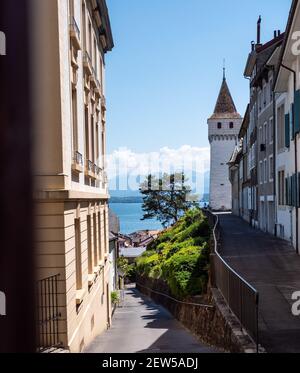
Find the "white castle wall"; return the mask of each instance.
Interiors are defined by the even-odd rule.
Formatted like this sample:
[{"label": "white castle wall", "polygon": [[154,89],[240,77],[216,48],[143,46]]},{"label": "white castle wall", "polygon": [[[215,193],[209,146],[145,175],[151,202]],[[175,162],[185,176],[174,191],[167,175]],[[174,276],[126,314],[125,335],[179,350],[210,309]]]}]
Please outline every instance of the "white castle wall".
[{"label": "white castle wall", "polygon": [[[220,119],[216,120],[208,120],[209,128],[209,139],[211,147],[211,159],[210,182],[210,206],[213,210],[218,211],[224,210],[228,211],[232,209],[232,189],[229,177],[229,172],[228,163],[237,144],[239,131],[242,119],[228,120],[223,120]],[[222,128],[218,130],[218,122],[222,123]],[[233,122],[234,128],[230,129],[230,122]]]}]

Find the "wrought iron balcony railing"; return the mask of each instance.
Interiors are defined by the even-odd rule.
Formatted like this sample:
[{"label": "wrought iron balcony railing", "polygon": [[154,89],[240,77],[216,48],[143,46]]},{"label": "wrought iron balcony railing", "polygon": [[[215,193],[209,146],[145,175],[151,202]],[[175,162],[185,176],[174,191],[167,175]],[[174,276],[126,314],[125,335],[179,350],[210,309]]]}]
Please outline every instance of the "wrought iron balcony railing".
[{"label": "wrought iron balcony railing", "polygon": [[81,166],[83,166],[83,156],[80,152],[76,151],[74,155],[74,159],[75,163]]},{"label": "wrought iron balcony railing", "polygon": [[72,167],[73,171],[75,171],[82,174],[83,170],[84,161],[83,163],[83,157],[81,153],[75,150],[73,158],[73,162]]},{"label": "wrought iron balcony railing", "polygon": [[94,173],[94,166],[93,161],[92,163],[89,159],[87,162],[87,170],[90,172]]},{"label": "wrought iron balcony railing", "polygon": [[95,166],[95,173],[98,179],[101,178],[102,174],[102,169],[96,165]]}]

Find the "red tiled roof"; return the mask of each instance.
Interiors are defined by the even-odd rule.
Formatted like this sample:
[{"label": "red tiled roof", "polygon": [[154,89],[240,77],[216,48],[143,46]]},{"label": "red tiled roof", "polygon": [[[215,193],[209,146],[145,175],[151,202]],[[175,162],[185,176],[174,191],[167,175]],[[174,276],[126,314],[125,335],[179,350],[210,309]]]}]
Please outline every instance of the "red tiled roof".
[{"label": "red tiled roof", "polygon": [[210,119],[240,119],[241,117],[236,108],[229,89],[225,78],[224,77],[221,87],[220,91],[215,108],[214,113]]}]

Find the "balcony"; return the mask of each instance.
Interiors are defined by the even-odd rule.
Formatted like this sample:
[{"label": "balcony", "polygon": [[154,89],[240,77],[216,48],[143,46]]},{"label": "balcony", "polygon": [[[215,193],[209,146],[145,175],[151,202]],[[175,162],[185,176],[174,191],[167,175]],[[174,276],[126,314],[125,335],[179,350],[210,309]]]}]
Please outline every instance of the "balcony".
[{"label": "balcony", "polygon": [[71,42],[74,47],[77,51],[81,49],[80,32],[80,30],[76,21],[74,17],[72,17],[70,23],[70,32]]},{"label": "balcony", "polygon": [[101,98],[102,93],[101,89],[101,85],[97,77],[96,80],[96,85],[94,89],[95,96],[99,99]]},{"label": "balcony", "polygon": [[77,151],[76,151],[74,155],[72,168],[74,172],[75,171],[79,173],[82,173],[83,171],[83,158],[82,154]]},{"label": "balcony", "polygon": [[94,165],[95,167],[95,171],[96,179],[98,180],[102,179],[103,173],[102,169],[96,165]]},{"label": "balcony", "polygon": [[106,172],[104,170],[103,172],[102,185],[103,189],[106,189],[108,184],[108,177]]},{"label": "balcony", "polygon": [[101,106],[104,111],[106,111],[106,100],[104,96],[105,95],[102,95],[101,100]]},{"label": "balcony", "polygon": [[88,52],[86,51],[83,55],[83,65],[85,72],[89,75],[87,76],[92,76],[93,72],[93,70],[91,58]]},{"label": "balcony", "polygon": [[86,163],[86,175],[91,178],[93,179],[97,179],[97,167],[92,161],[88,160]]},{"label": "balcony", "polygon": [[92,75],[90,77],[90,82],[92,87],[95,88],[97,87],[97,81],[96,72],[93,66],[92,67]]}]

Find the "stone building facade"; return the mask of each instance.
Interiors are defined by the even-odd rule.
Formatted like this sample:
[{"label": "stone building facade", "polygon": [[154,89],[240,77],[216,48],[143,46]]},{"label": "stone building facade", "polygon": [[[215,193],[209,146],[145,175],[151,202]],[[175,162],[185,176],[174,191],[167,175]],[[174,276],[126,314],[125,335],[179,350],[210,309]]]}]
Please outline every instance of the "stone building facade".
[{"label": "stone building facade", "polygon": [[276,172],[277,218],[277,235],[286,240],[291,242],[297,253],[299,253],[299,219],[300,197],[300,159],[299,155],[300,143],[299,132],[300,134],[300,62],[299,39],[298,35],[300,27],[300,5],[298,0],[293,0],[291,8],[284,40],[281,48],[278,52],[279,59],[278,68],[276,73],[274,89],[276,96]]},{"label": "stone building facade", "polygon": [[275,131],[274,114],[274,97],[273,90],[275,70],[278,62],[277,53],[273,54],[281,44],[284,35],[276,31],[274,34],[274,38],[267,43],[261,45],[260,36],[260,18],[258,24],[259,31],[257,44],[252,46],[252,50],[247,61],[245,72],[245,77],[250,80],[250,121],[252,149],[251,159],[252,177],[252,195],[253,205],[252,224],[262,230],[271,234],[275,234],[276,223],[275,214],[275,150],[274,135]]},{"label": "stone building facade", "polygon": [[[285,33],[281,35],[280,31],[275,31],[273,39],[263,45],[260,40],[261,18],[258,23],[257,43],[252,43],[252,50],[248,58],[244,76],[250,80],[250,102],[247,112],[248,120],[243,122],[239,137],[241,144],[241,154],[237,158],[233,152],[229,168],[232,174],[231,181],[236,183],[237,177],[235,173],[238,168],[244,175],[242,187],[243,191],[239,198],[239,209],[234,209],[235,213],[239,215],[256,227],[268,233],[273,234],[291,243],[297,253],[299,253],[299,219],[300,197],[300,160],[299,156],[300,110],[300,57],[298,32],[300,25],[300,5],[298,0],[293,0]],[[236,184],[233,189],[235,199],[237,190]]]},{"label": "stone building facade", "polygon": [[215,211],[230,211],[232,207],[231,185],[228,173],[228,166],[227,164],[238,142],[238,133],[239,133],[242,120],[236,109],[235,105],[228,87],[224,70],[224,75],[220,91],[215,108],[214,113],[208,120],[210,149],[211,149],[210,183],[210,208]]},{"label": "stone building facade", "polygon": [[[32,0],[32,64],[34,71],[34,82],[33,86],[35,109],[33,114],[35,125],[35,165],[34,163],[37,267],[38,281],[52,285],[51,281],[43,282],[58,275],[57,289],[51,288],[52,298],[47,299],[48,290],[41,287],[40,297],[43,301],[43,307],[39,309],[41,348],[47,348],[55,344],[72,352],[80,352],[96,336],[108,328],[111,322],[109,243],[108,216],[108,185],[105,170],[106,134],[105,67],[105,54],[113,48],[113,43],[108,12],[105,0]],[[53,307],[57,296],[58,317],[57,336],[44,336],[48,324],[42,309],[51,311]]]}]

